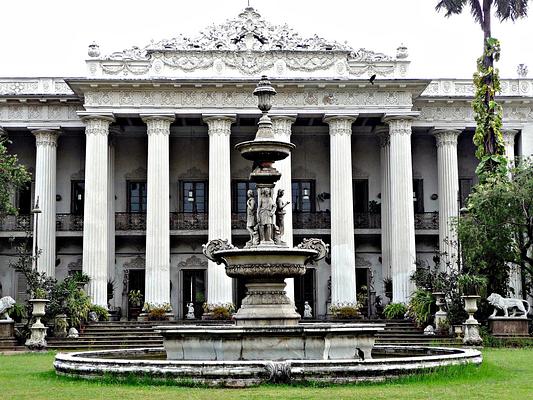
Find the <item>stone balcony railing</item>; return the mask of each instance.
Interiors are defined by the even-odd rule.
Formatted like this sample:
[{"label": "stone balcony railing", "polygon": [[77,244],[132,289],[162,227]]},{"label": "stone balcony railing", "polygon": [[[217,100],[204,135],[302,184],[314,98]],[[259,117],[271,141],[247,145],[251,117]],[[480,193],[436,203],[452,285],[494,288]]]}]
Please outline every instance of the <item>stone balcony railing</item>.
[{"label": "stone balcony railing", "polygon": [[[194,213],[172,212],[169,217],[170,231],[203,230],[208,230],[208,213]],[[331,214],[326,212],[293,213],[293,229],[331,229]],[[146,213],[137,213],[117,212],[115,216],[115,231],[146,231]],[[6,216],[0,223],[0,232],[18,232],[31,231],[34,226],[30,215]],[[57,213],[56,218],[56,231],[61,232],[76,232],[83,231],[83,215]],[[354,229],[381,229],[381,215],[372,213],[354,213]],[[438,230],[438,212],[433,212],[415,213],[415,230]],[[232,213],[232,229],[246,229],[246,213]]]}]

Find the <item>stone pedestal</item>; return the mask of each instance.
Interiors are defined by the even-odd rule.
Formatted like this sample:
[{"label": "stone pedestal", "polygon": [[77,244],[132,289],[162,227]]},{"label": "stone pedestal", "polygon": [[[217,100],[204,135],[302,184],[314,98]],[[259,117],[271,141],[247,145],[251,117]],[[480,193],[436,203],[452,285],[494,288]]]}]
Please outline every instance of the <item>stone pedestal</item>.
[{"label": "stone pedestal", "polygon": [[445,293],[441,292],[434,292],[433,294],[436,299],[436,306],[438,307],[438,311],[435,314],[435,327],[437,331],[442,332],[444,331],[447,324],[447,312],[442,309],[446,305],[445,298]]},{"label": "stone pedestal", "polygon": [[529,336],[528,328],[530,320],[525,318],[505,317],[489,317],[489,330],[493,336],[502,337],[513,337],[522,336],[526,337]]},{"label": "stone pedestal", "polygon": [[482,344],[482,339],[479,333],[479,328],[480,324],[478,322],[474,317],[474,314],[477,310],[477,301],[481,296],[472,295],[470,296],[462,296],[465,303],[465,309],[469,315],[469,317],[463,325],[464,329],[464,334],[463,343],[467,345],[473,345],[477,346]]},{"label": "stone pedestal", "polygon": [[45,299],[29,299],[33,306],[32,316],[35,317],[35,323],[31,327],[31,334],[30,338],[26,341],[25,345],[32,350],[42,350],[46,349],[47,345],[46,339],[47,329],[45,325],[41,321],[41,317],[45,316],[45,307],[49,300]]},{"label": "stone pedestal", "polygon": [[10,339],[14,338],[14,321],[12,320],[0,320],[0,339]]}]

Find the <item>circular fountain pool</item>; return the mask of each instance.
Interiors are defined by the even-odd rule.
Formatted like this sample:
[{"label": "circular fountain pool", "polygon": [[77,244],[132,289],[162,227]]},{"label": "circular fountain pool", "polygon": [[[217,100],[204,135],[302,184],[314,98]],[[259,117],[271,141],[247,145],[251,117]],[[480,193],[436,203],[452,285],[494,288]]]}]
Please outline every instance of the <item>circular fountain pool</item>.
[{"label": "circular fountain pool", "polygon": [[59,375],[92,379],[111,375],[119,379],[135,377],[140,379],[147,378],[163,381],[175,381],[179,383],[192,383],[209,386],[240,387],[254,386],[263,383],[300,383],[312,381],[316,382],[345,383],[371,381],[382,381],[420,372],[428,371],[438,367],[465,364],[480,364],[483,358],[479,350],[463,348],[404,346],[383,346],[375,345],[372,354],[372,359],[365,360],[355,359],[327,360],[291,360],[277,361],[271,360],[249,361],[206,361],[166,360],[164,348],[141,348],[135,349],[91,351],[58,354],[55,359],[54,366]]}]

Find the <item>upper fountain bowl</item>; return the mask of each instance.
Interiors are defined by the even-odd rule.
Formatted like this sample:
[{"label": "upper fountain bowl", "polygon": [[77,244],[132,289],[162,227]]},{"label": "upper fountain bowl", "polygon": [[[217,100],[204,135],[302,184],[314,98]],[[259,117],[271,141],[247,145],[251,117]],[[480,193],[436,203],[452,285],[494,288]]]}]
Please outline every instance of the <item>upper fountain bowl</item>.
[{"label": "upper fountain bowl", "polygon": [[242,157],[248,160],[260,163],[261,162],[273,162],[282,160],[288,157],[296,146],[294,144],[280,141],[260,139],[258,137],[256,140],[243,142],[236,145],[235,148],[241,153]]}]

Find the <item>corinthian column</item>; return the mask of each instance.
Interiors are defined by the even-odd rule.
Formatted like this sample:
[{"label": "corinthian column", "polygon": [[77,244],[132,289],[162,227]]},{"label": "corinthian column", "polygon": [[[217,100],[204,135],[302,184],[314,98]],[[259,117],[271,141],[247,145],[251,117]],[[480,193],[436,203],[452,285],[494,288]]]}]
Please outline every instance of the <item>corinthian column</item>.
[{"label": "corinthian column", "polygon": [[[115,137],[109,137],[108,146],[108,281],[114,281],[115,277],[115,175]],[[119,130],[116,128],[111,128],[113,133]],[[114,299],[115,302],[118,299]]]},{"label": "corinthian column", "polygon": [[38,216],[38,232],[35,232],[34,226],[34,238],[37,238],[37,247],[41,252],[37,262],[37,270],[51,277],[55,277],[56,243],[56,168],[58,131],[47,129],[41,129],[33,131],[36,139],[36,158],[35,181],[35,199],[39,199],[39,207],[41,212]]},{"label": "corinthian column", "polygon": [[381,243],[382,265],[382,274],[383,278],[391,278],[391,265],[390,244],[391,240],[390,233],[390,187],[391,183],[390,178],[390,144],[389,129],[387,125],[383,127],[378,127],[375,132],[378,136],[380,140],[380,170],[381,192]]},{"label": "corinthian column", "polygon": [[[292,203],[285,207],[284,228],[282,239],[289,247],[293,247],[292,201],[292,189],[291,154],[286,159],[276,162],[275,167],[282,175],[280,179],[276,184],[274,198],[277,196],[277,191],[281,189],[284,191],[284,200]],[[292,124],[295,122],[296,118],[292,116],[273,116],[271,117],[275,139],[284,142],[290,142]],[[294,302],[294,278],[285,279],[286,286],[285,290],[288,297]]]},{"label": "corinthian column", "polygon": [[457,239],[457,235],[451,224],[453,218],[457,217],[458,213],[458,205],[459,185],[458,170],[457,139],[461,132],[458,130],[435,130],[434,133],[436,139],[438,167],[438,191],[439,213],[439,251],[444,254],[445,261],[450,263],[450,266],[457,267],[458,258]]},{"label": "corinthian column", "polygon": [[[204,116],[204,122],[208,124],[209,146],[209,193],[208,210],[209,214],[208,235],[209,240],[218,238],[227,240],[231,243],[231,184],[230,161],[230,142],[231,126],[235,121],[235,117],[226,115],[217,115],[213,116]],[[208,290],[207,301],[209,305],[233,303],[232,288],[232,279],[226,275],[224,267],[209,260],[208,265]]]},{"label": "corinthian column", "polygon": [[329,125],[330,141],[330,169],[331,191],[331,305],[356,305],[355,254],[352,179],[352,155],[351,144],[352,124],[356,118],[347,116],[333,116],[323,119]]},{"label": "corinthian column", "polygon": [[393,302],[407,303],[413,288],[410,278],[416,268],[415,264],[416,258],[414,223],[411,141],[411,117],[390,117],[383,120],[389,125],[390,145],[390,242],[390,251],[391,271],[393,282]]},{"label": "corinthian column", "polygon": [[84,210],[83,255],[83,272],[89,276],[88,293],[93,304],[107,307],[107,275],[109,255],[108,240],[109,231],[108,224],[109,220],[108,203],[108,140],[109,126],[114,120],[111,116],[97,115],[87,115],[82,118],[86,125],[85,197]]},{"label": "corinthian column", "polygon": [[[506,129],[502,131],[503,139],[505,147],[505,154],[509,162],[508,167],[513,169],[514,165],[514,156],[515,158],[514,147],[515,137],[518,131]],[[514,291],[514,296],[517,297],[522,298],[522,281],[520,269],[520,266],[516,264],[510,263],[509,266],[510,270],[509,279],[509,285]],[[509,177],[512,178],[510,171],[509,173]]]},{"label": "corinthian column", "polygon": [[145,302],[152,304],[170,304],[170,234],[169,201],[169,145],[170,125],[176,118],[172,115],[150,115],[141,117],[147,125],[148,145],[147,192],[146,241]]}]

